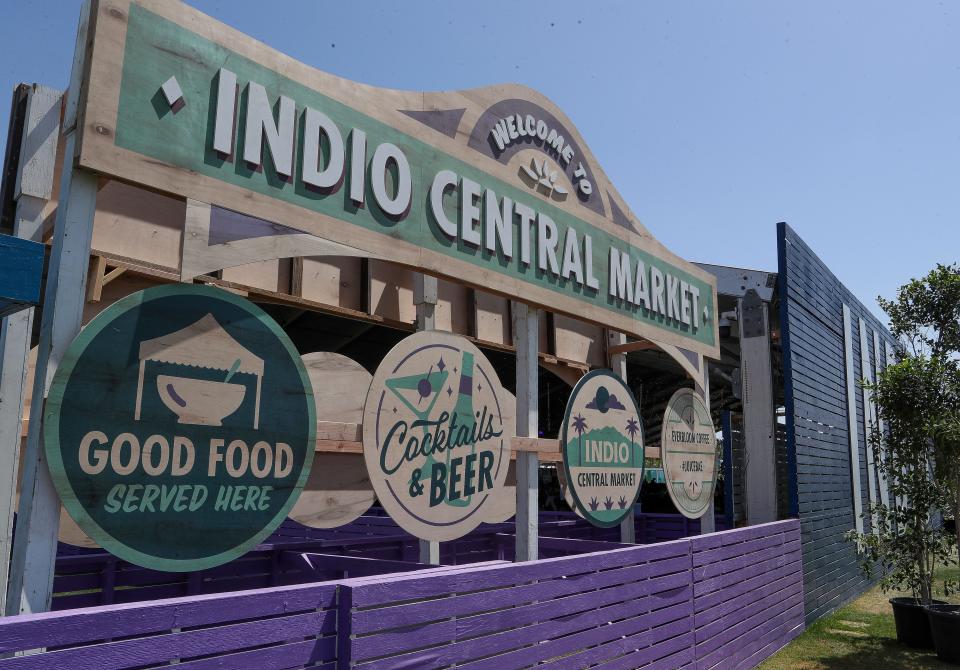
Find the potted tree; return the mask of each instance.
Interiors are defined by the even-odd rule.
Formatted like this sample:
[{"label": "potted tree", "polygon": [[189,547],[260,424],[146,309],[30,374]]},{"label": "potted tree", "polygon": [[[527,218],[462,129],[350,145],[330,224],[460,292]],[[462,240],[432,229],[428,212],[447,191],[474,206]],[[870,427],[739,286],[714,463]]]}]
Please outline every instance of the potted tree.
[{"label": "potted tree", "polygon": [[[949,481],[959,482],[960,464],[951,426],[956,413],[957,367],[955,358],[947,353],[960,339],[960,275],[955,267],[938,266],[929,276],[901,287],[896,301],[878,300],[891,317],[891,330],[903,344],[894,361],[881,372],[873,384],[864,383],[876,404],[878,421],[870,427],[868,438],[877,466],[888,482],[891,505],[873,504],[864,516],[872,522],[870,532],[850,534],[863,550],[862,565],[868,576],[879,570],[883,589],[909,590],[913,597],[896,597],[891,600],[899,640],[914,647],[932,647],[930,616],[939,617],[946,602],[932,600],[935,566],[952,562],[956,537],[941,524],[940,512],[955,509],[959,487],[950,487]],[[944,592],[949,594],[956,585],[945,579]],[[942,612],[946,616],[960,624],[960,617],[950,612]],[[952,635],[960,638],[960,627]]]},{"label": "potted tree", "polygon": [[[953,516],[957,559],[960,564],[960,365],[960,266],[939,264],[922,279],[915,279],[900,288],[896,301],[878,301],[891,318],[891,330],[903,343],[906,350],[924,366],[922,386],[925,396],[922,401],[928,414],[925,418],[927,439],[932,451],[932,477],[945,496],[944,510]],[[960,605],[932,604],[926,607],[935,649],[939,658],[951,662],[960,662]]]}]

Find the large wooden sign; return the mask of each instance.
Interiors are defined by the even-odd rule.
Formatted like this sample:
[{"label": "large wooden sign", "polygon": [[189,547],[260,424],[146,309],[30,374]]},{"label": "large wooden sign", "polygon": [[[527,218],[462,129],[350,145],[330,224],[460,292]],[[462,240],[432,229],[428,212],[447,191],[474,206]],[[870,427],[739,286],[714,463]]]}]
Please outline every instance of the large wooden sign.
[{"label": "large wooden sign", "polygon": [[644,463],[644,443],[639,410],[632,393],[620,377],[607,370],[596,370],[584,376],[576,385],[567,404],[561,435],[561,448],[563,455],[564,480],[578,512],[595,525],[609,527],[619,524],[632,509],[642,486]]},{"label": "large wooden sign", "polygon": [[510,462],[510,442],[514,434],[514,412],[506,407],[513,398],[503,391],[498,376],[482,352],[463,337],[436,331],[422,331],[402,340],[388,353],[375,374],[364,406],[363,445],[368,472],[380,503],[400,526],[419,538],[445,542],[463,536],[483,522],[499,518],[503,513],[495,498],[502,496]]},{"label": "large wooden sign", "polygon": [[304,484],[313,459],[316,429],[314,401],[310,382],[297,351],[278,325],[253,303],[228,292],[207,286],[173,285],[147,289],[120,300],[93,319],[70,346],[55,375],[44,414],[44,437],[47,460],[58,492],[68,513],[88,536],[120,558],[150,568],[171,571],[199,570],[224,563],[254,547],[285,518]]},{"label": "large wooden sign", "polygon": [[677,509],[686,517],[696,519],[706,513],[713,497],[717,473],[717,446],[716,433],[710,413],[700,396],[690,389],[681,389],[674,393],[667,405],[661,429],[661,454],[668,492]]},{"label": "large wooden sign", "polygon": [[[614,329],[718,357],[715,278],[667,250],[637,221],[607,179],[576,129],[553,103],[530,89],[511,84],[461,92],[428,94],[374,88],[332,76],[298,62],[182,4],[168,0],[114,0],[93,4],[92,43],[83,94],[79,163],[82,167],[262,219],[264,225],[238,224],[230,216],[213,218],[198,235],[213,249],[237,248],[237,264],[258,260],[251,250],[261,240],[264,258],[291,255],[289,245],[270,243],[306,233],[329,244],[327,253],[380,258],[536,304]],[[310,256],[318,253],[316,245],[300,245]]]},{"label": "large wooden sign", "polygon": [[[290,513],[290,518],[302,524],[316,528],[334,528],[350,523],[367,511],[376,500],[362,454],[326,452],[316,455],[309,477],[299,498]],[[345,356],[330,352],[314,352],[302,356],[313,387],[318,420],[361,424],[363,420],[363,407],[372,377],[362,365]]]}]

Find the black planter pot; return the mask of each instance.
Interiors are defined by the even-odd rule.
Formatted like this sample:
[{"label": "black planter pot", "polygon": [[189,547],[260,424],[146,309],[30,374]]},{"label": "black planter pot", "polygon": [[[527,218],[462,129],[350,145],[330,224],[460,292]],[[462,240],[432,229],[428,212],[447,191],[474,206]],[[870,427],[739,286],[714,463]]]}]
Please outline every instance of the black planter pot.
[{"label": "black planter pot", "polygon": [[960,605],[940,604],[935,604],[926,608],[935,650],[939,659],[949,663],[960,664]]},{"label": "black planter pot", "polygon": [[[896,597],[889,600],[892,606],[898,641],[912,647],[929,649],[933,648],[933,640],[931,634],[930,622],[924,606],[915,598],[907,597]],[[944,601],[933,600],[933,605],[946,605]]]}]

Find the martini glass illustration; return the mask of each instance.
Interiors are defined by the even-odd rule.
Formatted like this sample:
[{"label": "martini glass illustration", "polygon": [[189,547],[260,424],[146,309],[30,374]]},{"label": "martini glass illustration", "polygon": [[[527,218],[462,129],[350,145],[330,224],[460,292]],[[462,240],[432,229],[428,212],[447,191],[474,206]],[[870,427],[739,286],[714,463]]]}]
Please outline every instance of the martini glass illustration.
[{"label": "martini glass illustration", "polygon": [[[385,385],[392,393],[419,421],[424,422],[428,421],[449,375],[442,358],[437,364],[438,371],[434,371],[432,364],[426,374],[409,375],[387,379]],[[431,471],[435,460],[432,454],[427,456],[425,461],[421,468],[421,472],[425,475]],[[428,435],[429,429],[425,424],[423,428],[423,436]]]},{"label": "martini glass illustration", "polygon": [[[442,358],[436,364],[438,372],[432,364],[426,374],[403,376],[389,379],[385,382],[386,386],[418,420],[427,423],[450,374]],[[458,414],[458,423],[462,426],[471,426],[475,420],[473,413],[472,396],[472,381],[473,355],[463,351],[461,359],[461,372],[459,393],[453,413]],[[426,456],[420,471],[426,474],[431,472],[436,459],[431,454]],[[470,504],[470,495],[445,503],[454,506],[466,506]],[[423,439],[427,436],[431,427],[427,425],[423,425]],[[451,455],[449,447],[447,453],[447,463],[448,469]],[[448,435],[448,442],[453,438]]]}]

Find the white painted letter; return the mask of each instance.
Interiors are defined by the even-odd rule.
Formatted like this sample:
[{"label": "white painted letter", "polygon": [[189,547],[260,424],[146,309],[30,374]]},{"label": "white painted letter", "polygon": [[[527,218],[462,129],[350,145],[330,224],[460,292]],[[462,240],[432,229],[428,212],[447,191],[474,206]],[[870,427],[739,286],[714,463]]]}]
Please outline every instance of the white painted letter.
[{"label": "white painted letter", "polygon": [[[328,116],[307,106],[304,116],[304,144],[302,160],[303,181],[307,184],[320,188],[327,189],[337,186],[343,175],[345,156],[343,139],[338,127]],[[329,160],[325,168],[321,170],[319,166],[322,159],[321,135],[327,136],[329,147]]]},{"label": "white painted letter", "polygon": [[513,218],[513,203],[511,199],[506,197],[503,198],[501,207],[498,207],[496,193],[490,189],[485,189],[484,194],[484,226],[485,248],[491,254],[495,253],[498,244],[504,256],[508,259],[512,258],[513,244],[512,222]]},{"label": "white painted letter", "polygon": [[213,146],[214,150],[225,156],[233,155],[233,137],[236,101],[237,78],[234,73],[221,67],[218,72],[218,84]]},{"label": "white painted letter", "polygon": [[648,310],[650,309],[650,296],[646,273],[646,268],[643,261],[638,260],[637,262],[634,291],[634,300],[639,306],[642,302],[643,307]]},{"label": "white painted letter", "polygon": [[514,209],[520,220],[520,255],[521,263],[528,266],[531,264],[531,259],[530,250],[531,246],[530,241],[530,231],[531,225],[536,214],[534,210],[520,203],[515,203]]},{"label": "white painted letter", "polygon": [[651,265],[650,271],[651,283],[651,293],[652,311],[655,311],[664,316],[666,311],[664,300],[664,279],[663,274],[656,266]]},{"label": "white painted letter", "polygon": [[92,443],[96,442],[100,445],[105,445],[108,439],[107,435],[100,431],[91,431],[82,438],[79,448],[79,461],[81,469],[85,474],[94,475],[101,473],[104,469],[108,461],[107,453],[101,449],[94,450],[95,463],[90,461],[90,448]]},{"label": "white painted letter", "polygon": [[479,228],[481,212],[479,206],[479,201],[481,194],[481,188],[479,184],[470,179],[463,177],[461,181],[460,194],[460,236],[464,242],[475,247],[479,247],[482,240],[481,232]]},{"label": "white painted letter", "polygon": [[[412,186],[410,169],[406,156],[396,145],[389,143],[383,143],[378,146],[371,161],[371,169],[372,189],[375,199],[382,210],[387,214],[394,217],[402,217],[407,212],[411,202]],[[393,161],[397,169],[397,178],[395,186],[395,195],[391,198],[387,191],[386,178],[388,161]]]},{"label": "white painted letter", "polygon": [[599,290],[599,282],[594,273],[592,242],[592,237],[586,233],[584,236],[584,257],[585,263],[586,285],[593,290]]},{"label": "white painted letter", "polygon": [[583,285],[583,272],[582,261],[580,257],[580,246],[577,238],[576,231],[571,227],[567,227],[564,245],[563,260],[561,271],[561,276],[567,279],[574,275],[577,283]]},{"label": "white painted letter", "polygon": [[459,178],[457,174],[449,170],[441,170],[435,176],[429,193],[431,208],[434,217],[443,232],[452,239],[455,239],[457,235],[457,228],[456,224],[448,219],[443,208],[443,197],[446,190],[450,188],[457,188],[459,182]]},{"label": "white painted letter", "polygon": [[614,247],[610,246],[609,265],[608,292],[610,296],[616,299],[625,300],[632,303],[633,299],[632,285],[629,279],[630,273],[630,260],[629,253],[622,253]]},{"label": "white painted letter", "polygon": [[354,128],[351,134],[350,192],[350,199],[356,205],[362,207],[364,203],[365,195],[366,140],[366,135],[364,131]]},{"label": "white painted letter", "polygon": [[538,267],[543,271],[548,271],[555,275],[559,275],[559,264],[556,255],[556,251],[559,241],[559,236],[555,222],[548,216],[539,212],[537,215],[538,235],[538,247],[537,251],[538,261]]},{"label": "white painted letter", "polygon": [[276,171],[288,179],[292,174],[295,119],[295,105],[292,99],[282,95],[279,98],[279,119],[275,120],[263,86],[255,82],[250,82],[248,88],[247,111],[244,152],[244,160],[251,165],[260,166],[262,162],[262,137],[266,135],[267,143]]}]

